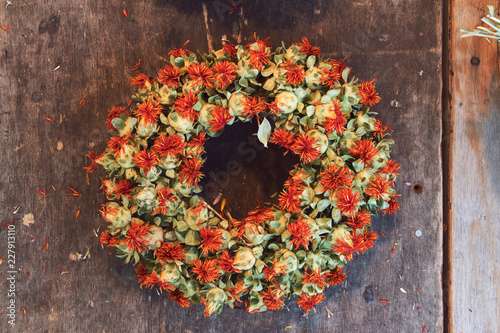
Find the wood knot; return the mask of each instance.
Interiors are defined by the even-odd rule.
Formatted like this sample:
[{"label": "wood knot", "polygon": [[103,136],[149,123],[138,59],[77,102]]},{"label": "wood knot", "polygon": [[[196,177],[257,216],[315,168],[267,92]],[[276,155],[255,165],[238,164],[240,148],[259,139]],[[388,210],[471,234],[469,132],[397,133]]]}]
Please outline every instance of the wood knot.
[{"label": "wood knot", "polygon": [[477,66],[480,64],[480,59],[476,57],[472,57],[470,62],[471,62],[472,65]]}]

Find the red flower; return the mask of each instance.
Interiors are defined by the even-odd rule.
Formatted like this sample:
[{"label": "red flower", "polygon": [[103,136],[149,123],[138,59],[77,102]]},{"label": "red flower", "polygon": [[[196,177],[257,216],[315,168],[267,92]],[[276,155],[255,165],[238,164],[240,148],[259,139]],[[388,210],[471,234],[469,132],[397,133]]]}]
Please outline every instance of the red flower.
[{"label": "red flower", "polygon": [[322,83],[330,89],[337,83],[340,82],[343,70],[349,67],[343,65],[340,61],[333,60],[329,62],[331,69],[329,69],[323,68],[322,73],[322,78],[321,76]]},{"label": "red flower", "polygon": [[191,121],[196,121],[199,116],[199,111],[194,110],[194,106],[198,101],[198,95],[190,91],[183,96],[176,99],[174,109],[179,113],[181,117],[189,119]]},{"label": "red flower", "polygon": [[268,112],[271,114],[275,115],[279,115],[281,112],[280,107],[279,109],[278,103],[275,99],[274,101],[268,103],[267,101],[266,104],[269,110]]},{"label": "red flower", "polygon": [[118,211],[119,207],[115,207],[109,208],[109,206],[105,204],[103,204],[101,210],[99,211],[100,213],[102,218],[108,222],[112,223],[113,222],[106,217],[108,215],[115,216],[115,213]]},{"label": "red flower", "polygon": [[253,117],[253,116],[266,111],[267,107],[266,103],[259,97],[256,97],[248,96],[243,99],[242,105],[243,103],[243,110],[242,115],[245,115],[247,119]]},{"label": "red flower", "polygon": [[130,198],[131,196],[131,192],[135,186],[136,185],[132,182],[126,179],[122,179],[117,182],[113,190],[114,193],[116,198],[119,198],[121,194]]},{"label": "red flower", "polygon": [[158,75],[158,82],[164,85],[171,87],[173,86],[177,88],[179,85],[180,72],[178,68],[172,65],[168,64],[164,67],[164,68],[159,70]]},{"label": "red flower", "polygon": [[312,238],[312,234],[310,234],[311,228],[307,223],[307,221],[302,219],[300,216],[296,223],[292,223],[288,224],[288,230],[291,234],[290,243],[295,246],[295,250],[299,248],[301,244],[305,249],[308,249],[308,245]]},{"label": "red flower", "polygon": [[294,86],[296,86],[301,85],[305,78],[305,72],[304,68],[300,65],[289,60],[285,62],[280,66],[287,71],[285,73],[286,78],[286,82]]},{"label": "red flower", "polygon": [[162,112],[162,109],[158,102],[157,103],[153,103],[151,98],[150,98],[144,103],[140,104],[136,110],[134,110],[134,115],[135,113],[138,117],[140,121],[141,120],[148,124],[153,124],[157,122]]},{"label": "red flower", "polygon": [[285,294],[284,291],[276,286],[269,286],[267,290],[261,293],[263,300],[264,305],[266,305],[268,311],[269,310],[278,311],[283,307],[285,298]]},{"label": "red flower", "polygon": [[388,198],[388,192],[390,188],[390,184],[388,180],[385,178],[377,174],[375,180],[371,181],[365,191],[366,194],[370,196],[370,198],[377,200],[382,199],[384,200]]},{"label": "red flower", "polygon": [[343,134],[346,129],[345,125],[348,123],[343,114],[342,108],[341,110],[338,100],[334,103],[334,117],[326,117],[325,122],[323,125],[327,134],[328,134],[333,131],[337,134]]},{"label": "red flower", "polygon": [[369,164],[377,154],[378,150],[370,139],[362,139],[355,142],[354,146],[349,149],[350,153],[357,159],[361,159],[362,163]]},{"label": "red flower", "polygon": [[104,156],[104,153],[98,156],[97,155],[95,152],[90,152],[85,156],[91,159],[91,165],[87,166],[83,168],[87,173],[90,173],[94,171],[99,166],[96,161]]},{"label": "red flower", "polygon": [[349,217],[347,220],[347,225],[355,230],[358,229],[362,229],[366,226],[370,225],[371,221],[371,213],[367,210],[362,210],[358,212],[357,212]]},{"label": "red flower", "polygon": [[188,143],[188,147],[193,148],[196,154],[204,153],[205,152],[204,147],[205,142],[209,139],[205,137],[207,136],[205,131],[201,131],[197,136],[193,136],[189,142]]},{"label": "red flower", "polygon": [[172,290],[168,292],[168,294],[169,298],[176,302],[182,307],[186,308],[191,306],[190,300],[188,298],[184,297],[184,293],[178,288],[174,289],[176,290]]},{"label": "red flower", "polygon": [[134,85],[138,86],[141,89],[145,89],[146,87],[146,83],[148,82],[152,83],[154,81],[153,77],[143,74],[139,74],[135,77],[131,77],[131,84]]},{"label": "red flower", "polygon": [[211,128],[214,132],[222,130],[227,123],[233,118],[230,114],[228,109],[221,107],[217,106],[216,105],[211,112],[212,117],[210,118],[209,123]]},{"label": "red flower", "polygon": [[155,250],[154,254],[157,259],[163,266],[167,262],[172,262],[185,260],[185,255],[183,247],[181,244],[167,243],[163,243],[160,247]]},{"label": "red flower", "polygon": [[183,155],[186,144],[184,141],[183,137],[177,134],[169,135],[162,133],[156,140],[153,146],[153,150],[158,154],[161,159],[167,156],[171,156],[174,157],[182,153]]},{"label": "red flower", "polygon": [[234,63],[227,61],[223,61],[217,63],[212,66],[213,76],[215,83],[215,87],[218,89],[223,89],[233,83],[236,78],[236,73],[237,69]]},{"label": "red flower", "polygon": [[221,253],[218,260],[218,263],[221,269],[226,273],[241,272],[233,267],[234,263],[234,259],[231,257],[230,252],[226,250]]},{"label": "red flower", "polygon": [[296,186],[289,186],[284,188],[279,198],[279,205],[281,210],[285,210],[292,214],[301,211],[301,202],[298,196],[302,193],[302,189]]},{"label": "red flower", "polygon": [[377,235],[373,232],[369,233],[366,229],[363,233],[359,233],[354,235],[353,238],[353,247],[357,253],[365,253],[366,250],[370,248],[375,244],[375,240],[377,239]]},{"label": "red flower", "polygon": [[276,276],[283,274],[286,272],[286,268],[284,265],[280,265],[277,261],[274,261],[273,265],[271,267],[267,267],[267,265],[263,270],[264,275],[265,273],[264,280],[266,281],[270,281],[274,280]]},{"label": "red flower", "polygon": [[218,263],[216,259],[206,259],[202,261],[200,260],[196,260],[190,263],[195,266],[192,268],[192,272],[196,274],[199,281],[203,283],[207,283],[214,282],[218,278],[220,274],[218,273],[219,269]]},{"label": "red flower", "polygon": [[175,58],[182,57],[182,55],[188,55],[192,54],[192,52],[186,49],[184,49],[184,47],[188,42],[189,44],[189,40],[187,40],[183,45],[181,48],[175,49],[169,52],[168,54],[169,56],[173,56]]},{"label": "red flower", "polygon": [[126,113],[128,116],[128,113],[126,112],[124,107],[113,106],[111,110],[109,112],[106,118],[107,119],[105,123],[105,124],[110,131],[114,130],[115,129],[113,125],[112,124],[112,120],[116,118],[120,118],[120,116],[122,113]]},{"label": "red flower", "polygon": [[383,210],[382,211],[384,215],[387,214],[391,215],[395,213],[396,210],[400,210],[400,206],[398,202],[397,201],[397,197],[401,195],[397,194],[393,196],[391,196],[389,202],[388,201],[389,207]]},{"label": "red flower", "polygon": [[107,147],[111,150],[115,157],[120,154],[124,150],[124,146],[132,139],[131,134],[122,137],[121,136],[117,136],[111,137],[109,142],[107,143]]},{"label": "red flower", "polygon": [[381,121],[382,120],[377,119],[374,124],[374,130],[373,135],[381,138],[384,137],[387,131],[392,131],[392,129],[388,126],[383,125]]},{"label": "red flower", "polygon": [[272,207],[267,207],[260,209],[254,210],[248,213],[248,216],[243,220],[245,220],[250,223],[255,225],[259,225],[268,221],[272,221],[274,219],[274,215],[275,213]]},{"label": "red flower", "polygon": [[292,149],[295,154],[299,155],[300,159],[303,163],[308,163],[312,162],[318,158],[321,152],[315,147],[317,143],[317,139],[309,136],[305,133],[301,133],[296,136],[293,146],[292,144]]},{"label": "red flower", "polygon": [[356,251],[354,247],[353,247],[351,243],[341,239],[340,238],[332,248],[333,252],[337,254],[339,256],[344,256],[345,260],[350,261],[348,260],[352,260],[353,256],[354,255]]},{"label": "red flower", "polygon": [[254,66],[252,67],[260,71],[262,70],[263,66],[269,64],[270,60],[271,53],[269,49],[266,45],[265,41],[260,40],[250,45],[249,50],[250,57],[249,61]]},{"label": "red flower", "polygon": [[155,151],[151,151],[143,150],[137,153],[134,155],[133,160],[137,167],[144,170],[146,174],[147,173],[149,172],[151,168],[159,163],[158,156]]},{"label": "red flower", "polygon": [[316,313],[315,306],[318,304],[322,302],[325,298],[323,294],[319,294],[311,296],[308,295],[304,293],[302,293],[301,297],[295,302],[306,312],[306,316],[307,316],[309,311],[313,308]]},{"label": "red flower", "polygon": [[380,172],[380,173],[385,174],[387,174],[395,177],[399,175],[397,172],[400,168],[400,164],[396,163],[394,160],[390,159],[389,158],[386,165]]},{"label": "red flower", "polygon": [[137,279],[141,287],[142,289],[142,287],[146,281],[148,274],[149,276],[149,272],[148,270],[144,264],[140,264],[136,266],[135,270],[137,277]]},{"label": "red flower", "polygon": [[202,84],[208,89],[212,89],[213,87],[213,72],[204,64],[197,63],[193,63],[187,67],[187,71],[189,75],[189,76],[192,80],[197,81],[198,84]]},{"label": "red flower", "polygon": [[198,158],[191,158],[182,160],[181,169],[179,172],[179,177],[182,183],[184,181],[189,188],[191,185],[198,186],[198,181],[203,177],[203,173],[200,170],[202,163]]},{"label": "red flower", "polygon": [[237,51],[234,44],[227,43],[223,45],[223,49],[224,53],[229,53],[230,58],[235,58],[237,55]]},{"label": "red flower", "polygon": [[175,202],[177,199],[175,196],[172,192],[171,188],[167,187],[165,188],[159,189],[156,191],[157,195],[158,207],[153,211],[152,215],[156,215],[158,213],[165,215],[167,211],[167,204],[171,202]]},{"label": "red flower", "polygon": [[333,270],[331,270],[323,274],[324,278],[327,280],[329,285],[332,286],[342,283],[345,280],[346,276],[343,272],[343,268],[339,267],[337,267]]},{"label": "red flower", "polygon": [[319,54],[320,54],[320,48],[311,46],[307,38],[305,37],[302,38],[302,43],[296,43],[294,44],[301,47],[300,52],[302,53],[306,53],[308,57],[312,55],[315,56]]},{"label": "red flower", "polygon": [[304,275],[303,280],[303,284],[311,284],[322,289],[323,289],[328,286],[327,285],[324,274],[321,273],[321,268],[316,268],[318,269],[313,270],[310,272],[305,272]]},{"label": "red flower", "polygon": [[140,222],[136,221],[132,221],[130,227],[127,231],[124,242],[127,247],[129,251],[134,250],[138,252],[143,252],[147,250],[147,246],[148,242],[146,237],[150,232],[148,225],[144,225]]},{"label": "red flower", "polygon": [[213,253],[221,250],[221,245],[223,244],[221,231],[219,229],[210,227],[204,227],[199,231],[201,236],[201,242],[200,246],[202,249],[202,253],[205,255],[209,253]]},{"label": "red flower", "polygon": [[348,188],[344,187],[339,190],[336,195],[337,203],[337,207],[343,215],[352,215],[357,210],[357,206],[361,199],[358,192],[353,192],[352,188]]},{"label": "red flower", "polygon": [[115,237],[117,236],[112,235],[107,231],[103,231],[101,234],[99,239],[101,244],[107,244],[108,246],[109,247],[116,246],[120,244],[120,240]]},{"label": "red flower", "polygon": [[361,104],[372,106],[378,103],[381,99],[375,91],[374,79],[370,80],[372,81],[362,83],[359,87],[358,90],[358,94],[361,96],[360,103]]},{"label": "red flower", "polygon": [[286,148],[287,149],[292,149],[294,142],[294,135],[287,131],[281,128],[277,128],[273,133],[271,137],[270,142],[277,144]]},{"label": "red flower", "polygon": [[238,297],[246,290],[244,287],[244,281],[240,280],[242,281],[238,281],[235,285],[235,288],[229,289],[228,291],[236,302],[241,302],[240,298]]},{"label": "red flower", "polygon": [[320,178],[319,183],[322,184],[325,190],[326,191],[330,190],[332,193],[344,186],[350,187],[352,184],[353,176],[352,172],[348,167],[344,166],[340,167],[335,164],[329,164],[327,170],[320,173]]}]

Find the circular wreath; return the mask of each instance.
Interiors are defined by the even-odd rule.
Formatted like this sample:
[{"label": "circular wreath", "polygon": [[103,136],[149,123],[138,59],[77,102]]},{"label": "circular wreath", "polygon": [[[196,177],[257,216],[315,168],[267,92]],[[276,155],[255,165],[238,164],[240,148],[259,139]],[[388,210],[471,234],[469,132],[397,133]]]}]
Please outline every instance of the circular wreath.
[{"label": "circular wreath", "polygon": [[[92,164],[85,169],[90,172],[101,164],[110,176],[101,183],[108,200],[100,212],[109,225],[100,237],[100,242],[116,249],[118,257],[125,258],[126,264],[134,258],[139,285],[166,291],[182,308],[202,302],[206,305],[205,316],[221,312],[225,304],[232,308],[237,304],[250,312],[282,309],[286,298],[296,295],[298,305],[307,313],[323,300],[325,288],[344,281],[343,264],[373,246],[377,235],[371,231],[371,216],[380,211],[391,214],[400,207],[393,186],[400,166],[389,158],[393,140],[387,137],[390,128],[374,118],[370,107],[380,101],[372,80],[364,83],[349,77],[351,69],[340,61],[319,58],[320,48],[311,46],[306,37],[287,48],[279,47],[272,53],[269,41],[254,37],[255,41],[245,46],[225,44],[222,49],[198,57],[183,47],[170,52],[170,63],[160,70],[156,78],[141,73],[130,80],[139,89],[127,107],[112,107],[106,123],[112,135],[102,155],[90,153]],[[255,117],[260,120],[258,136],[262,144],[274,143],[299,156],[301,163],[292,168],[280,194],[278,204],[253,210],[243,219],[224,218],[200,196],[202,189],[198,182],[203,176],[204,144],[208,138],[219,136],[225,126],[238,121],[247,122]]]}]

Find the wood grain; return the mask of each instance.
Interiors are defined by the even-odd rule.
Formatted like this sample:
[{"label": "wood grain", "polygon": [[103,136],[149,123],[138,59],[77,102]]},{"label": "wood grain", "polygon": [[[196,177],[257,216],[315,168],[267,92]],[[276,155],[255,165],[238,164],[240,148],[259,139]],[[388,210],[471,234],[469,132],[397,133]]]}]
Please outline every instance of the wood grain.
[{"label": "wood grain", "polygon": [[498,228],[500,212],[500,188],[498,181],[500,166],[500,142],[498,134],[500,127],[500,95],[498,61],[498,49],[496,43],[488,44],[484,38],[461,38],[460,29],[471,30],[481,24],[480,19],[487,14],[487,5],[493,5],[498,8],[499,1],[452,1],[451,9],[452,29],[450,46],[451,60],[451,74],[450,84],[452,120],[451,174],[452,182],[450,187],[452,227],[449,228],[452,252],[451,287],[452,293],[450,301],[452,319],[450,331],[459,332],[498,332],[500,328],[500,307],[498,301],[500,294],[500,269],[498,258],[500,251],[500,232]]},{"label": "wood grain", "polygon": [[[232,13],[231,1],[193,2],[176,0],[134,1],[83,1],[44,0],[31,3],[17,2],[1,10],[2,24],[10,24],[8,35],[0,29],[0,128],[1,132],[0,217],[0,257],[6,258],[6,223],[14,222],[16,231],[16,329],[21,332],[316,332],[421,332],[425,325],[430,333],[443,330],[441,278],[442,252],[442,187],[440,152],[441,128],[441,2],[434,0],[385,1],[367,0],[345,3],[329,1],[235,1],[243,11]],[[373,226],[384,233],[374,248],[347,265],[349,273],[347,284],[327,290],[326,300],[306,319],[293,300],[287,301],[289,311],[249,314],[242,310],[225,310],[221,315],[205,318],[201,305],[184,310],[154,290],[140,290],[132,266],[126,265],[98,243],[94,232],[105,227],[97,211],[105,199],[99,188],[104,173],[83,174],[84,155],[90,150],[104,150],[107,135],[103,119],[112,105],[126,105],[134,89],[129,83],[132,67],[142,58],[141,72],[154,75],[165,63],[169,51],[189,40],[187,47],[194,51],[222,47],[221,38],[245,44],[251,41],[254,32],[277,45],[300,40],[304,35],[327,56],[346,61],[362,81],[376,77],[377,88],[383,100],[375,109],[384,123],[392,127],[395,141],[393,158],[402,164],[397,186],[402,210],[394,216],[380,216]],[[244,192],[237,176],[227,184],[228,205],[243,213],[255,207],[255,196],[265,196],[281,186],[280,174],[272,173],[278,156],[266,151],[256,167],[241,173],[248,181]],[[368,285],[375,291],[375,303],[367,304],[361,296]],[[71,261],[69,255],[88,252],[92,255],[88,261]],[[23,225],[23,216],[32,213],[35,224]],[[5,289],[2,283],[0,307],[5,310]],[[69,196],[68,185],[80,192],[80,197]],[[0,328],[8,327],[7,318],[0,315]],[[264,178],[254,171],[260,165],[261,170],[268,170]],[[424,188],[418,195],[413,188],[418,183]],[[4,278],[8,276],[5,263],[0,266]],[[226,167],[223,160],[212,171]],[[415,237],[415,230],[422,230],[422,237]],[[328,319],[327,308],[332,311],[333,317]],[[228,153],[236,146],[226,145]],[[18,214],[12,211],[19,205]]]}]

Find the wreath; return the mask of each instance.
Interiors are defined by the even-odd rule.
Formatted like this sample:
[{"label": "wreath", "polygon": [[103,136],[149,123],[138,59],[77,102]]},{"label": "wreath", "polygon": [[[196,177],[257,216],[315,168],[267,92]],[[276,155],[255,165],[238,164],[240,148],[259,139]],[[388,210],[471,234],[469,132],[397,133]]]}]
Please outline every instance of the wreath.
[{"label": "wreath", "polygon": [[[220,50],[198,56],[183,47],[169,52],[170,64],[159,70],[157,77],[140,74],[130,79],[139,88],[127,107],[113,107],[108,114],[106,124],[111,134],[106,150],[100,155],[88,153],[93,163],[85,168],[89,173],[101,164],[110,176],[101,185],[108,200],[100,211],[109,228],[100,235],[100,243],[116,248],[117,256],[135,262],[139,286],[167,291],[170,298],[183,307],[204,303],[206,316],[221,312],[224,305],[244,307],[248,312],[283,309],[286,297],[298,296],[296,301],[306,314],[324,299],[324,290],[345,280],[343,266],[349,260],[373,246],[378,235],[371,230],[371,216],[380,211],[391,214],[400,208],[393,186],[400,166],[389,158],[393,139],[388,138],[390,128],[374,118],[375,113],[369,109],[380,100],[373,80],[362,83],[349,77],[351,69],[339,61],[320,58],[320,48],[311,46],[307,38],[287,48],[283,45],[272,52],[269,41],[254,37],[255,41],[245,46],[226,43]],[[279,195],[278,204],[253,210],[242,220],[222,216],[202,198],[199,182],[203,176],[204,144],[208,138],[219,136],[225,127],[237,121],[247,122],[259,118],[258,138],[265,145],[273,143],[298,156],[301,162],[294,166]]]}]

